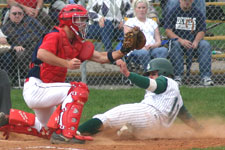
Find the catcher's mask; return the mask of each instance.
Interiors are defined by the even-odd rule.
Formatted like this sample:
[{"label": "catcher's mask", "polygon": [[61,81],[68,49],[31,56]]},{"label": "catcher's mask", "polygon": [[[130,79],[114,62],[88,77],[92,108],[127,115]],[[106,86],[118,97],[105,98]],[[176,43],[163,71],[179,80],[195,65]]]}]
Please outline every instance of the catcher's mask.
[{"label": "catcher's mask", "polygon": [[145,76],[149,76],[149,73],[152,71],[158,71],[158,75],[170,76],[173,78],[174,76],[173,67],[171,63],[168,59],[162,58],[154,58],[156,59],[152,59],[149,63],[147,67],[147,72],[144,73]]},{"label": "catcher's mask", "polygon": [[70,5],[66,5],[60,12],[58,16],[59,22],[60,23],[59,26],[62,27],[63,25],[67,25],[75,34],[78,38],[78,36],[82,38],[83,39],[85,39],[86,33],[86,28],[88,20],[88,12],[82,5],[74,4],[68,4]]}]

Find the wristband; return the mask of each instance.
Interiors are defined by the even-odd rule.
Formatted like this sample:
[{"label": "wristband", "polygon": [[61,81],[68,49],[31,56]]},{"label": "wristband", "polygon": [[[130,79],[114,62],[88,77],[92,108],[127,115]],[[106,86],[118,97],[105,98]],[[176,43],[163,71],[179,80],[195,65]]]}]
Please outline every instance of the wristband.
[{"label": "wristband", "polygon": [[108,52],[107,55],[108,60],[112,63],[114,63],[115,59],[113,59],[112,52]]}]

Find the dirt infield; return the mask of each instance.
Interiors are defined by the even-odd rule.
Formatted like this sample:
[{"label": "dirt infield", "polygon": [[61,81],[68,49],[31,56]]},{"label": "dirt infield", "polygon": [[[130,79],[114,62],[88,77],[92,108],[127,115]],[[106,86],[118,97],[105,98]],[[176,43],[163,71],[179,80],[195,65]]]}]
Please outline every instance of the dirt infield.
[{"label": "dirt infield", "polygon": [[1,135],[0,145],[0,149],[5,150],[67,150],[172,150],[196,148],[205,148],[210,147],[225,146],[225,123],[220,119],[214,119],[201,122],[205,129],[203,133],[195,132],[188,127],[181,123],[178,123],[172,126],[169,130],[165,130],[160,132],[156,131],[151,132],[147,131],[137,134],[135,139],[122,139],[117,136],[113,130],[107,130],[98,134],[94,136],[94,141],[89,141],[82,145],[78,144],[50,144],[49,140],[42,139],[37,137],[19,134],[11,133],[9,140],[4,140]]}]

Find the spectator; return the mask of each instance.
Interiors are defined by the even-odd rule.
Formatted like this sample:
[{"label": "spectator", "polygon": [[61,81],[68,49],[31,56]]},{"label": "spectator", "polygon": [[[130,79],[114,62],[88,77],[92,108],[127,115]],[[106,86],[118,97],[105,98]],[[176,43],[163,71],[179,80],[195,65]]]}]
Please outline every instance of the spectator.
[{"label": "spectator", "polygon": [[[7,0],[7,2],[9,5],[10,6],[17,4],[21,6],[24,10],[25,13],[29,16],[35,18],[43,25],[48,29],[50,30],[53,27],[54,23],[52,19],[50,17],[43,9],[43,1],[45,0]],[[7,19],[7,16],[6,17]]]},{"label": "spectator", "polygon": [[5,71],[0,69],[0,112],[4,112],[5,114],[9,115],[9,113],[11,106],[11,102],[10,87],[10,83],[9,78],[6,72]]},{"label": "spectator", "polygon": [[[161,7],[163,11],[162,14],[162,18],[164,19],[160,20],[160,24],[163,26],[165,19],[166,14],[170,11],[177,6],[179,6],[179,0],[161,0],[160,3]],[[194,0],[193,5],[193,7],[197,8],[197,10],[198,8],[205,17],[206,15],[206,9],[205,0]]]},{"label": "spectator", "polygon": [[[10,45],[11,45],[12,49],[12,51],[10,51],[10,55],[14,58],[12,63],[15,68],[13,68],[14,72],[10,74],[15,75],[17,72],[17,66],[19,69],[21,77],[25,77],[28,69],[28,65],[31,57],[32,51],[34,47],[41,37],[47,31],[36,19],[31,17],[24,14],[23,8],[19,5],[15,4],[17,5],[12,5],[9,11],[9,17],[10,19],[2,26],[2,30],[5,35],[7,36],[7,40]],[[5,64],[6,63],[10,60],[5,60]]]},{"label": "spectator", "polygon": [[[159,19],[158,21],[158,13],[155,8],[154,8],[152,4],[154,2],[151,0],[147,0],[149,4],[148,8],[149,10],[148,11],[147,18],[151,18],[152,19],[158,23]],[[134,14],[133,7],[132,7],[128,10],[127,15],[125,19],[126,21],[126,18],[130,18],[134,17]],[[132,1],[134,0],[130,0],[130,3],[134,2]]]},{"label": "spectator", "polygon": [[207,41],[203,40],[205,33],[206,26],[205,19],[204,15],[196,8],[192,6],[193,0],[180,0],[180,5],[170,11],[166,17],[164,28],[165,26],[167,36],[171,39],[177,38],[178,40],[172,42],[170,53],[170,58],[175,68],[175,80],[181,85],[182,77],[184,70],[184,52],[187,57],[187,66],[191,67],[192,59],[193,57],[198,56],[199,67],[201,75],[202,83],[205,86],[209,86],[214,84],[210,77],[211,75],[211,46]]},{"label": "spectator", "polygon": [[146,76],[139,75],[133,72],[129,72],[126,65],[121,59],[116,62],[120,69],[121,73],[131,80],[134,84],[141,88],[146,90],[144,97],[142,101],[138,103],[128,104],[123,104],[119,106],[113,108],[109,110],[102,114],[97,114],[91,119],[87,121],[80,125],[78,129],[81,134],[95,134],[103,129],[108,127],[117,129],[121,128],[126,127],[126,129],[120,132],[119,135],[123,136],[123,132],[130,131],[134,128],[134,136],[135,134],[135,129],[140,133],[144,129],[151,132],[152,131],[160,130],[171,126],[177,117],[183,121],[183,122],[197,131],[203,130],[202,126],[194,119],[184,106],[181,94],[180,93],[178,85],[173,79],[173,68],[171,63],[167,59],[163,58],[157,58],[150,61],[148,69],[145,73]]},{"label": "spectator", "polygon": [[103,0],[96,1],[92,0],[89,0],[87,5],[87,9],[89,12],[90,19],[92,19],[93,23],[88,27],[87,34],[87,38],[92,39],[101,39],[104,45],[105,51],[108,51],[113,50],[112,42],[114,38],[124,37],[123,36],[123,19],[126,15],[127,12],[130,8],[130,0],[121,0],[116,2],[108,0],[103,1]]},{"label": "spectator", "polygon": [[159,30],[157,23],[154,20],[147,18],[149,3],[145,0],[134,0],[133,3],[134,13],[135,17],[134,18],[130,18],[125,22],[124,29],[124,33],[126,33],[131,30],[134,26],[138,26],[143,32],[146,38],[146,45],[140,50],[135,50],[129,54],[128,59],[128,61],[135,61],[141,65],[143,65],[144,69],[146,70],[148,62],[149,62],[151,58],[165,58],[168,56],[168,52],[167,48],[163,47],[159,47],[161,46],[161,42]]}]

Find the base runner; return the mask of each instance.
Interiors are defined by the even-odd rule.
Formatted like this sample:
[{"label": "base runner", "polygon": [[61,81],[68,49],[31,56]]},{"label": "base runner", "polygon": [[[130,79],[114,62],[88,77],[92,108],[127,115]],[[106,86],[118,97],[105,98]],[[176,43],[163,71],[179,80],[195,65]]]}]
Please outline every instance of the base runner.
[{"label": "base runner", "polygon": [[[119,131],[125,132],[127,129],[129,133],[133,129],[147,129],[151,130],[158,129],[170,127],[174,121],[177,116],[182,120],[189,126],[197,130],[201,130],[202,128],[186,109],[183,102],[179,89],[178,84],[173,79],[173,68],[171,62],[164,58],[156,58],[151,60],[148,66],[147,71],[144,76],[128,71],[126,64],[121,60],[117,60],[117,64],[120,68],[121,73],[125,75],[133,83],[139,87],[146,89],[146,94],[145,92],[144,99],[139,103],[127,104],[123,104],[109,110],[102,114],[97,114],[91,119],[87,121],[80,125],[78,129],[81,134],[90,135],[94,134],[101,131],[102,127],[108,127],[121,129]],[[123,133],[117,132],[121,135]]]}]

